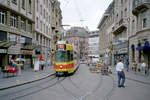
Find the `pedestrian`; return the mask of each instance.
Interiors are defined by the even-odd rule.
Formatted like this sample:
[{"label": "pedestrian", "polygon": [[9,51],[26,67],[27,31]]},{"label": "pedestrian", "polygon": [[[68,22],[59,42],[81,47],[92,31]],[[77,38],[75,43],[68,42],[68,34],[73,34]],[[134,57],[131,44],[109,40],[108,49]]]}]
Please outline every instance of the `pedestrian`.
[{"label": "pedestrian", "polygon": [[142,71],[143,69],[145,76],[147,72],[146,71],[146,63],[143,61],[141,65],[142,69]]},{"label": "pedestrian", "polygon": [[133,63],[133,68],[134,74],[136,74],[137,64],[134,60],[133,62],[132,65]]},{"label": "pedestrian", "polygon": [[42,58],[41,65],[41,69],[43,70],[44,69],[44,65],[45,63],[43,59]]},{"label": "pedestrian", "polygon": [[[123,59],[120,59],[116,66],[116,70],[118,75],[118,87],[126,87],[124,85],[125,81],[125,77],[124,68]],[[121,82],[121,83],[120,84],[120,82]]]},{"label": "pedestrian", "polygon": [[127,58],[126,62],[126,66],[128,72],[129,70],[129,62]]}]

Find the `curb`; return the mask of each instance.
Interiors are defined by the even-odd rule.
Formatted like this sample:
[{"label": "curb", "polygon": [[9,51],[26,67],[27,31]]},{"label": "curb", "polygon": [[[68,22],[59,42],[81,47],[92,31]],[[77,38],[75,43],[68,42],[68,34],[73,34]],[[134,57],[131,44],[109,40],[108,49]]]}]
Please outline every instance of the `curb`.
[{"label": "curb", "polygon": [[[0,88],[0,91],[8,89],[18,87],[16,86],[21,86],[32,83],[37,81],[42,80],[53,75],[55,75],[55,73],[51,73],[53,74],[48,74],[44,76],[41,78],[29,81],[18,84],[12,85],[13,86],[8,86]],[[78,70],[80,64],[79,62],[77,69],[76,67],[75,72]]]},{"label": "curb", "polygon": [[18,84],[14,85],[1,88],[0,87],[0,91],[3,90],[4,90],[17,87],[18,86],[20,86],[32,83],[37,81],[42,80],[53,75],[56,75],[54,73],[52,74],[48,74],[44,76],[41,78],[29,81]]}]

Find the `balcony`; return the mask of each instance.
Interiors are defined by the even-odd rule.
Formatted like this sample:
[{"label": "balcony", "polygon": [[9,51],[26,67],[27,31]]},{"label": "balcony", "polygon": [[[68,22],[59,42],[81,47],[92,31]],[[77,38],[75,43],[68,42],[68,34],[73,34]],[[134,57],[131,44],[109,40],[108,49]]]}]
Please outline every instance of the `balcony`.
[{"label": "balcony", "polygon": [[8,41],[0,41],[0,47],[3,48],[7,48],[11,46],[12,44],[13,46],[13,43]]},{"label": "balcony", "polygon": [[133,6],[132,11],[133,15],[137,16],[138,14],[145,11],[149,9],[149,7],[148,7],[150,4],[150,0],[134,0],[133,2]]},{"label": "balcony", "polygon": [[116,34],[114,35],[121,33],[128,28],[126,27],[125,23],[125,20],[122,18],[115,26],[113,29],[113,31],[114,29],[113,34]]}]

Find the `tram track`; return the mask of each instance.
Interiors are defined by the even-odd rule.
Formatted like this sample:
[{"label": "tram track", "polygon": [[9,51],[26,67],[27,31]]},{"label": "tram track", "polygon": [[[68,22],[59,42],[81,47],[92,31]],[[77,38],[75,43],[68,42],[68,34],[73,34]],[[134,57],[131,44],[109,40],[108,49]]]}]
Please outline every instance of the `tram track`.
[{"label": "tram track", "polygon": [[[64,80],[65,79],[59,79],[61,78],[57,77],[54,75],[49,76],[51,77],[46,77],[48,78],[52,77],[52,78],[48,80],[44,81],[41,82],[35,85],[31,86],[28,87],[20,90],[18,90],[14,92],[11,91],[8,93],[0,96],[0,98],[4,97],[3,98],[11,97],[12,98],[8,100],[18,100],[24,97],[32,95],[47,89],[54,86],[55,85]],[[23,92],[28,92],[24,94]],[[15,96],[19,94],[20,94],[19,96]],[[18,86],[19,87],[14,87],[16,88],[20,87]],[[54,77],[53,77],[51,76],[55,76]],[[25,84],[28,85],[30,84]],[[50,85],[45,85],[48,84]],[[54,80],[56,81],[53,81]]]},{"label": "tram track", "polygon": [[[94,86],[94,89],[90,92],[91,91],[86,92],[85,90],[81,90],[79,86],[75,83],[72,81],[71,76],[70,76],[68,77],[67,77],[69,81],[75,88],[79,89],[84,92],[84,95],[78,96],[76,95],[78,94],[73,93],[71,90],[67,89],[64,85],[60,83],[60,84],[64,91],[71,95],[74,99],[72,100],[86,100],[87,97],[91,95],[92,95],[96,96],[94,94],[99,88],[100,90],[101,85],[102,87],[103,78],[101,75],[98,85],[97,84],[95,88]],[[99,99],[98,95],[97,98]]]},{"label": "tram track", "polygon": [[48,85],[45,87],[43,87],[34,91],[27,93],[27,94],[16,97],[12,98],[11,100],[19,100],[21,98],[35,94],[42,91],[50,88],[54,86],[64,80],[66,78],[64,78],[60,80],[60,78],[58,77],[53,78],[58,80],[55,80],[57,81],[53,83],[49,85]]}]

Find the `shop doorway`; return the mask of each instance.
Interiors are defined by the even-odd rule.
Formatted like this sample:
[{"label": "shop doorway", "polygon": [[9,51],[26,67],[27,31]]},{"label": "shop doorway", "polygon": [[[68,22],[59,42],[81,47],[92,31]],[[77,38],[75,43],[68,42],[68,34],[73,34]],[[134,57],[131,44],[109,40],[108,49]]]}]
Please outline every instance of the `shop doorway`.
[{"label": "shop doorway", "polygon": [[1,68],[4,67],[4,60],[5,54],[0,54],[0,66]]}]

